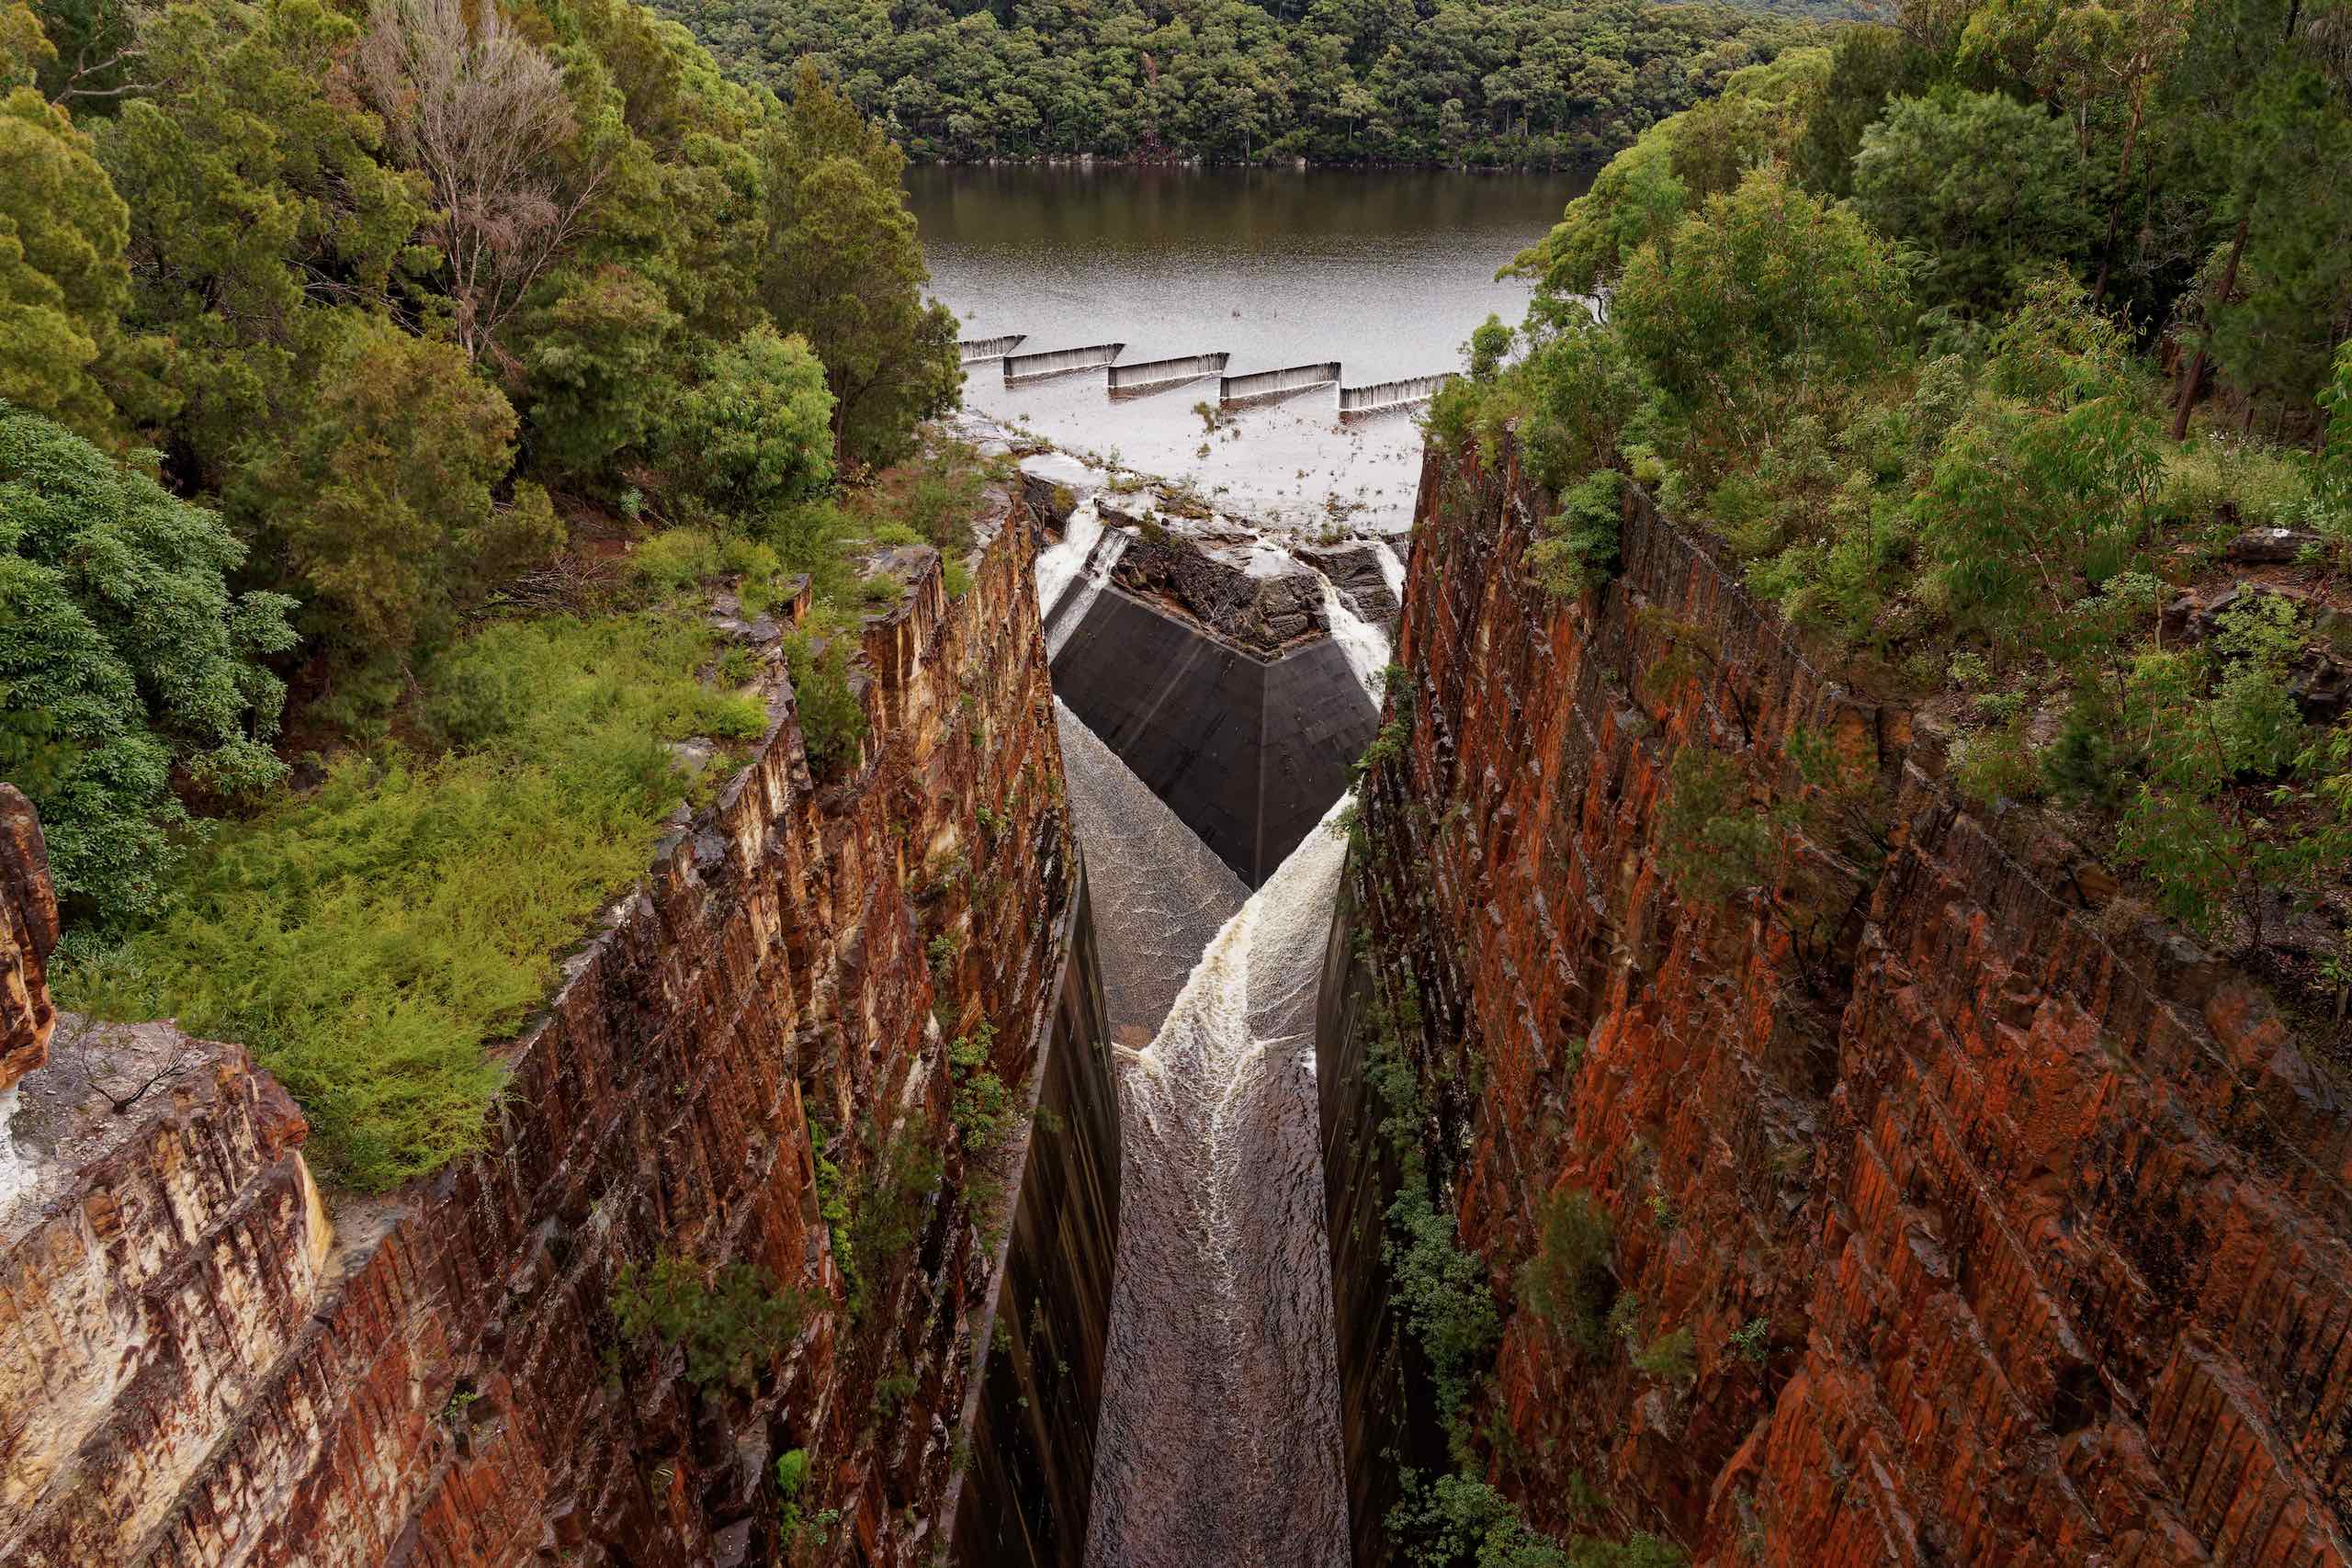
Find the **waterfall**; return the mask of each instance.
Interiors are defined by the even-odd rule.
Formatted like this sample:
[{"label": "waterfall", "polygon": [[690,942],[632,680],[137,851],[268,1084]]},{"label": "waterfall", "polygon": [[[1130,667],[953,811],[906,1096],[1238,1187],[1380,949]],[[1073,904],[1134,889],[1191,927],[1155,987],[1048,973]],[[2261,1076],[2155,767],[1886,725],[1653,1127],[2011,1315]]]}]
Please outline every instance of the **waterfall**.
[{"label": "waterfall", "polygon": [[1124,530],[1104,528],[1093,499],[1080,502],[1067,525],[1064,541],[1041,553],[1036,568],[1039,598],[1049,659],[1057,654],[1085,618],[1086,613],[1132,540]]},{"label": "waterfall", "polygon": [[1381,682],[1390,658],[1389,640],[1380,628],[1357,615],[1350,601],[1341,594],[1328,576],[1317,570],[1329,633],[1342,650],[1357,678],[1377,706],[1381,699]]},{"label": "waterfall", "polygon": [[1392,595],[1401,606],[1404,600],[1406,574],[1405,563],[1392,546],[1385,540],[1374,543],[1374,549],[1383,577]]},{"label": "waterfall", "polygon": [[21,1192],[32,1185],[34,1171],[33,1161],[20,1156],[15,1145],[11,1122],[19,1109],[20,1085],[13,1085],[5,1090],[0,1090],[0,1209],[5,1209]]},{"label": "waterfall", "polygon": [[1317,988],[1346,845],[1328,817],[1208,944],[1149,1047],[1122,1054],[1123,1200],[1088,1560],[1092,1568],[1341,1568],[1350,1561],[1313,1050]]}]

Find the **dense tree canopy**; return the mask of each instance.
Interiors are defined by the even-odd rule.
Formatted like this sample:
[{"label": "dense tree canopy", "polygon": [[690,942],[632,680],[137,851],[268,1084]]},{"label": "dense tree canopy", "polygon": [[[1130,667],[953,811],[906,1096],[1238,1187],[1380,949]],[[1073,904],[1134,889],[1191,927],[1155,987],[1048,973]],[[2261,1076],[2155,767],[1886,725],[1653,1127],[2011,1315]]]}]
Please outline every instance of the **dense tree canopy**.
[{"label": "dense tree canopy", "polygon": [[[78,908],[118,922],[150,906],[187,817],[174,791],[215,803],[252,795],[284,771],[270,750],[287,679],[304,669],[310,688],[416,689],[420,674],[503,585],[564,549],[566,515],[651,509],[747,532],[828,489],[838,468],[902,456],[917,421],[953,404],[959,384],[950,317],[930,300],[895,147],[814,79],[791,102],[727,80],[683,28],[624,0],[6,0],[0,7],[0,398],[6,405],[7,668],[0,672],[0,738],[29,775],[36,741],[62,885]],[[121,582],[161,595],[130,615]]]},{"label": "dense tree canopy", "polygon": [[1789,5],[1782,16],[1722,5],[1651,5],[1643,0],[1479,3],[1458,0],[1185,0],[1076,5],[1046,0],[1007,6],[801,0],[662,0],[733,70],[786,91],[802,60],[813,59],[918,160],[1080,154],[1241,161],[1295,156],[1331,162],[1555,163],[1603,157],[1656,118],[1704,99],[1732,73],[1813,35],[1802,15],[1847,15],[1842,0]]}]

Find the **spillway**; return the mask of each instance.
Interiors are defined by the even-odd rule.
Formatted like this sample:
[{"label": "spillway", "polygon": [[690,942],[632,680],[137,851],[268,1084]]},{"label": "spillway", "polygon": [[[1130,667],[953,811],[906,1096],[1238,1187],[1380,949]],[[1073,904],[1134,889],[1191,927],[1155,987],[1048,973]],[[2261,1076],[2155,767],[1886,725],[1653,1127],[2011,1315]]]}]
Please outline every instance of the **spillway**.
[{"label": "spillway", "polygon": [[[1123,1134],[1121,1220],[1086,1563],[1099,1568],[1347,1568],[1350,1553],[1313,1043],[1319,984],[1346,844],[1330,821],[1346,803],[1342,795],[1253,894],[1178,812],[1057,698],[1070,807],[1094,891],[1106,1004],[1117,1049]],[[1127,601],[1103,588],[1104,530],[1090,497],[1071,515],[1063,542],[1040,559],[1040,589],[1048,626],[1104,625],[1088,607]],[[1353,694],[1367,692],[1389,656],[1386,639],[1326,577],[1320,580],[1330,657]],[[1147,686],[1182,675],[1156,668],[1141,674]]]},{"label": "spillway", "polygon": [[1451,372],[1340,389],[1339,408],[1342,419],[1406,408],[1429,400],[1456,377]]},{"label": "spillway", "polygon": [[1219,352],[1110,367],[1107,375],[1107,386],[1114,394],[1161,389],[1222,373],[1231,357],[1227,353]]},{"label": "spillway", "polygon": [[1219,404],[1226,407],[1282,397],[1337,382],[1341,373],[1341,363],[1334,361],[1290,367],[1277,369],[1220,378]]},{"label": "spillway", "polygon": [[1124,343],[1108,343],[1085,346],[1018,355],[1006,355],[1001,361],[1003,378],[1009,381],[1058,375],[1076,370],[1103,367],[1114,362],[1125,349]]}]

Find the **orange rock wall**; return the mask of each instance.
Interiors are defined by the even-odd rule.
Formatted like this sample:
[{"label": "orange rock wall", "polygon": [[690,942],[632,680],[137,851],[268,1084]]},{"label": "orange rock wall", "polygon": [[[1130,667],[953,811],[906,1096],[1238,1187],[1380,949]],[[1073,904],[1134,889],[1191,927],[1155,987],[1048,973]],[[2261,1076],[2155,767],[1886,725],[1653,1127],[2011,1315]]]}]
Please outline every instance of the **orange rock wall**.
[{"label": "orange rock wall", "polygon": [[[503,1053],[513,1074],[485,1154],[390,1199],[318,1203],[300,1156],[301,1118],[237,1050],[187,1041],[166,1027],[88,1032],[65,1071],[98,1073],[141,1041],[168,1070],[96,1143],[56,1131],[43,1190],[0,1231],[0,1560],[12,1567],[592,1563],[933,1562],[945,1546],[958,1440],[973,1425],[1015,1196],[1041,1178],[1025,1145],[991,1173],[963,1169],[955,1154],[944,1040],[989,1022],[1005,1082],[1092,1086],[1108,1105],[1099,1003],[1085,976],[1065,984],[1080,892],[1032,582],[1035,527],[1016,495],[993,493],[969,593],[951,603],[935,563],[899,609],[865,628],[870,729],[861,767],[821,789],[810,778],[780,663],[770,666],[772,736],[710,807],[665,839],[648,874],[572,959],[548,1010]],[[617,1269],[664,1253],[757,1262],[779,1280],[844,1293],[816,1186],[820,1152],[862,1181],[895,1137],[947,1156],[903,1256],[859,1258],[871,1303],[855,1325],[836,1306],[750,1390],[694,1391],[677,1356],[620,1344],[607,1302]],[[1101,1371],[1079,1334],[1037,1394],[1088,1428]],[[1111,1224],[1116,1151],[1089,1145],[1064,1228]],[[782,1540],[772,1461],[791,1447],[815,1459],[799,1506],[831,1530]],[[1092,1303],[1087,1280],[1046,1280],[1046,1307],[1107,1312],[1107,1274]],[[97,1100],[37,1073],[60,1126]],[[1056,1040],[1073,1059],[1033,1079],[1040,1049]],[[995,1466],[986,1483],[1016,1495],[1037,1483]]]},{"label": "orange rock wall", "polygon": [[[1511,1310],[1479,1423],[1493,1480],[1549,1529],[1667,1534],[1705,1564],[2218,1564],[2310,1568],[2352,1562],[2352,1108],[2248,981],[2157,924],[2098,904],[2057,839],[2021,812],[1987,825],[1938,781],[1938,749],[1809,662],[1706,547],[1633,498],[1617,581],[1576,604],[1552,601],[1524,575],[1523,550],[1550,503],[1508,455],[1492,469],[1431,457],[1424,476],[1398,649],[1413,713],[1404,754],[1373,775],[1355,884],[1370,941],[1357,969],[1419,1000],[1412,1057],[1441,1108],[1428,1146],[1450,1174],[1460,1228],[1510,1304],[1547,1194],[1582,1187],[1610,1213],[1623,1341],[1585,1352],[1531,1311]],[[1874,799],[1886,842],[1861,858],[1807,843],[1798,863],[1847,916],[1809,968],[1748,899],[1713,907],[1680,898],[1658,863],[1661,798],[1675,750],[1693,739],[1752,759],[1782,794],[1801,787],[1781,752],[1795,726],[1833,734]],[[1628,1351],[1678,1328],[1691,1332],[1693,1376],[1644,1375]],[[1668,692],[1643,680],[1694,627],[1721,657]],[[1351,1434],[1359,1514],[1383,1504],[1376,1467],[1355,1462],[1390,1438],[1374,1420]],[[1342,1265],[1340,1313],[1383,1311],[1377,1268]],[[1393,1325],[1343,1359],[1351,1379],[1399,1364]],[[1332,1230],[1367,1205],[1335,1190]]]}]

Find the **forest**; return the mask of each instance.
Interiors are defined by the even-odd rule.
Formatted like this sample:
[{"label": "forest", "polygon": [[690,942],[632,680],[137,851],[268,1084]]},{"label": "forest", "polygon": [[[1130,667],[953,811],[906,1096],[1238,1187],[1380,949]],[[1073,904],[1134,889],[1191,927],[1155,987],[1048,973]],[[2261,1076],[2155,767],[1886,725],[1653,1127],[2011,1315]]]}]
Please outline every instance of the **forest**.
[{"label": "forest", "polygon": [[781,88],[803,59],[814,59],[918,161],[1089,155],[1123,159],[1564,166],[1600,161],[1657,119],[1713,95],[1731,73],[1817,36],[1813,18],[1850,14],[1843,0],[1797,0],[1777,7],[1650,4],[1644,0],[1556,0],[1500,4],[1420,0],[1180,0],[1091,5],[1039,0],[1007,6],[858,0],[660,0],[735,73]]},{"label": "forest", "polygon": [[707,624],[712,583],[724,579],[752,617],[796,575],[812,578],[818,615],[794,650],[815,764],[853,758],[857,723],[838,631],[900,591],[859,565],[861,543],[958,545],[967,467],[918,450],[917,425],[959,395],[953,317],[931,299],[895,146],[810,72],[786,101],[726,80],[682,28],[623,0],[9,0],[0,10],[0,771],[38,807],[69,934],[54,982],[71,1005],[106,1016],[177,1016],[192,1032],[243,1042],[302,1099],[334,1179],[390,1185],[474,1145],[498,1078],[481,1052],[548,990],[554,955],[641,866],[663,818],[721,776],[676,767],[668,743],[697,736],[740,750],[767,726],[746,659]]}]

